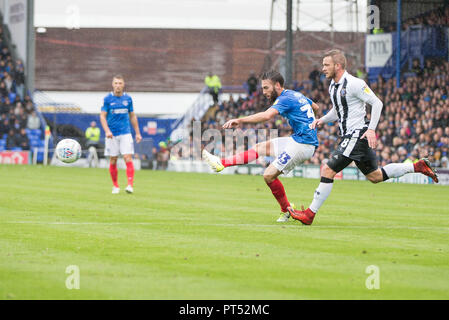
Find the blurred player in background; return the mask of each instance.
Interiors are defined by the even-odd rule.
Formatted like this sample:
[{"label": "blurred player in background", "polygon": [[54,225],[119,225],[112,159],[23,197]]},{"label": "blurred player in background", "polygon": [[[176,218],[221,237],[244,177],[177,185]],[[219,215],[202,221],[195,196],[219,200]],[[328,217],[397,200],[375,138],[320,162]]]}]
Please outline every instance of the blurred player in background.
[{"label": "blurred player in background", "polygon": [[127,167],[126,171],[128,183],[126,188],[126,192],[133,193],[134,166],[132,160],[132,156],[134,153],[134,145],[131,133],[130,122],[135,131],[136,142],[139,143],[142,139],[138,124],[138,120],[133,110],[133,105],[132,98],[124,91],[125,83],[123,76],[115,75],[112,82],[113,91],[108,94],[104,99],[104,103],[101,109],[100,120],[106,136],[105,147],[105,156],[110,156],[110,165],[109,169],[113,184],[112,194],[118,194],[120,190],[118,183],[118,179],[117,160],[119,155],[122,154]]},{"label": "blurred player in background", "polygon": [[[324,117],[313,121],[312,128],[327,123],[338,121],[342,138],[340,144],[332,154],[331,158],[323,167],[321,175],[321,182],[315,192],[313,201],[307,210],[296,210],[292,208],[288,208],[292,217],[307,225],[311,224],[318,210],[327,198],[332,190],[334,176],[346,167],[353,161],[366,178],[373,183],[378,183],[393,178],[400,177],[408,173],[418,172],[430,177],[437,183],[438,178],[428,159],[422,159],[415,163],[394,163],[388,164],[382,168],[378,168],[375,150],[377,146],[376,128],[381,115],[383,104],[379,98],[375,95],[363,80],[349,74],[346,70],[346,58],[340,50],[332,50],[324,54],[322,70],[327,79],[331,80],[329,92],[333,107]],[[371,119],[367,120],[365,103],[371,105]]]},{"label": "blurred player in background", "polygon": [[283,186],[278,177],[281,173],[286,174],[298,165],[312,157],[318,144],[316,129],[309,128],[315,118],[314,114],[320,107],[299,92],[284,89],[284,79],[278,71],[268,71],[261,76],[263,93],[269,101],[271,106],[265,111],[241,118],[228,120],[223,126],[224,129],[233,128],[245,123],[256,123],[268,121],[279,114],[288,119],[289,123],[293,130],[293,135],[289,137],[282,137],[259,143],[247,151],[228,158],[221,159],[204,150],[202,154],[204,159],[214,171],[219,172],[226,167],[244,164],[254,161],[261,155],[276,157],[264,172],[264,179],[281,208],[281,214],[277,222],[287,222],[290,214],[286,208],[292,206],[288,200]]}]

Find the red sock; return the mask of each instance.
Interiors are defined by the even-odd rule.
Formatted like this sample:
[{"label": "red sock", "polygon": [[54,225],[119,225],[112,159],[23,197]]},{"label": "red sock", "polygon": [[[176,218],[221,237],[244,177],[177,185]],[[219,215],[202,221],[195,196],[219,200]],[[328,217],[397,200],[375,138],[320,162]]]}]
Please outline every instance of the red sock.
[{"label": "red sock", "polygon": [[228,158],[221,159],[222,164],[226,167],[237,165],[246,164],[255,160],[259,157],[258,153],[253,149],[244,152]]},{"label": "red sock", "polygon": [[282,212],[287,212],[287,207],[291,204],[288,202],[284,187],[279,179],[277,179],[272,182],[267,184],[271,190],[274,196],[280,205]]},{"label": "red sock", "polygon": [[109,169],[112,180],[114,186],[118,188],[119,187],[118,182],[118,174],[117,165],[115,164],[110,164],[110,165]]},{"label": "red sock", "polygon": [[134,170],[134,166],[132,161],[130,161],[126,163],[127,168],[126,171],[128,181],[128,185],[129,185],[133,186]]}]

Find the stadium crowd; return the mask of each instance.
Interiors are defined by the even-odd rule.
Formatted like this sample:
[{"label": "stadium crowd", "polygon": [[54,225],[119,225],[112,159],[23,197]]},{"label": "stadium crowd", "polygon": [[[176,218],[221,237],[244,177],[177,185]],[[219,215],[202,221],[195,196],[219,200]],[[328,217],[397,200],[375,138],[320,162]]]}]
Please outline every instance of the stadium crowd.
[{"label": "stadium crowd", "polygon": [[[379,161],[379,165],[383,166],[389,163],[408,161],[414,162],[423,157],[428,157],[434,166],[449,168],[449,94],[447,89],[449,82],[449,62],[427,60],[424,69],[416,63],[402,82],[400,88],[396,88],[394,78],[386,81],[380,77],[377,82],[369,83],[370,87],[384,103],[382,114],[376,132],[378,136],[379,144],[376,150]],[[202,129],[217,129],[223,131],[221,127],[227,120],[248,115],[265,110],[268,103],[259,89],[248,97],[241,96],[235,100],[231,95],[229,100],[213,105],[203,118]],[[328,80],[311,73],[310,79],[298,85],[297,89],[317,103],[320,107],[317,117],[320,117],[329,111],[332,106],[328,92]],[[339,129],[336,123],[322,126],[318,133],[320,144],[312,159],[306,163],[317,165],[328,159],[339,141]],[[291,134],[290,128],[286,120],[279,116],[271,122],[254,125],[247,124],[243,129],[279,129],[279,136],[287,136]],[[221,153],[229,154],[237,150],[225,150],[221,146]],[[254,142],[250,141],[249,146]]]},{"label": "stadium crowd", "polygon": [[30,150],[30,144],[26,129],[34,130],[39,129],[41,125],[40,120],[35,111],[33,103],[29,95],[25,95],[25,76],[24,65],[20,59],[14,61],[7,45],[2,27],[0,25],[0,141],[1,143],[0,148],[10,150],[18,149],[25,150]]},{"label": "stadium crowd", "polygon": [[[406,19],[402,21],[402,30],[407,30],[411,26],[438,26],[449,27],[449,6],[443,6],[438,8],[437,8],[416,16]],[[391,23],[383,30],[386,32],[392,32],[396,31],[396,23]]]}]

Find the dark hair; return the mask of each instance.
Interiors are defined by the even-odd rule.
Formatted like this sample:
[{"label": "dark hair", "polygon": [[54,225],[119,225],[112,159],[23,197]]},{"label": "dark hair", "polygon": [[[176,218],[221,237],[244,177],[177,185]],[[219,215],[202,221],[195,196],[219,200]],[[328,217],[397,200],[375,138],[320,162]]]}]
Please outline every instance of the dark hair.
[{"label": "dark hair", "polygon": [[271,70],[269,71],[264,72],[259,76],[260,80],[270,80],[275,84],[277,81],[283,88],[284,84],[284,80],[283,76],[277,71],[275,70]]}]

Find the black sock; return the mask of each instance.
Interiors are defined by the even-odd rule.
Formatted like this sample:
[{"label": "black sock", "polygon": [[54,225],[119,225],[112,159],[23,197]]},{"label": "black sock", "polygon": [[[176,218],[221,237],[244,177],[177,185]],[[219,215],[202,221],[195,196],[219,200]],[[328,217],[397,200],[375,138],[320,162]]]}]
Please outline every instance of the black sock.
[{"label": "black sock", "polygon": [[385,170],[383,169],[385,168],[381,168],[382,173],[383,177],[383,181],[385,181],[389,179],[389,178]]}]

